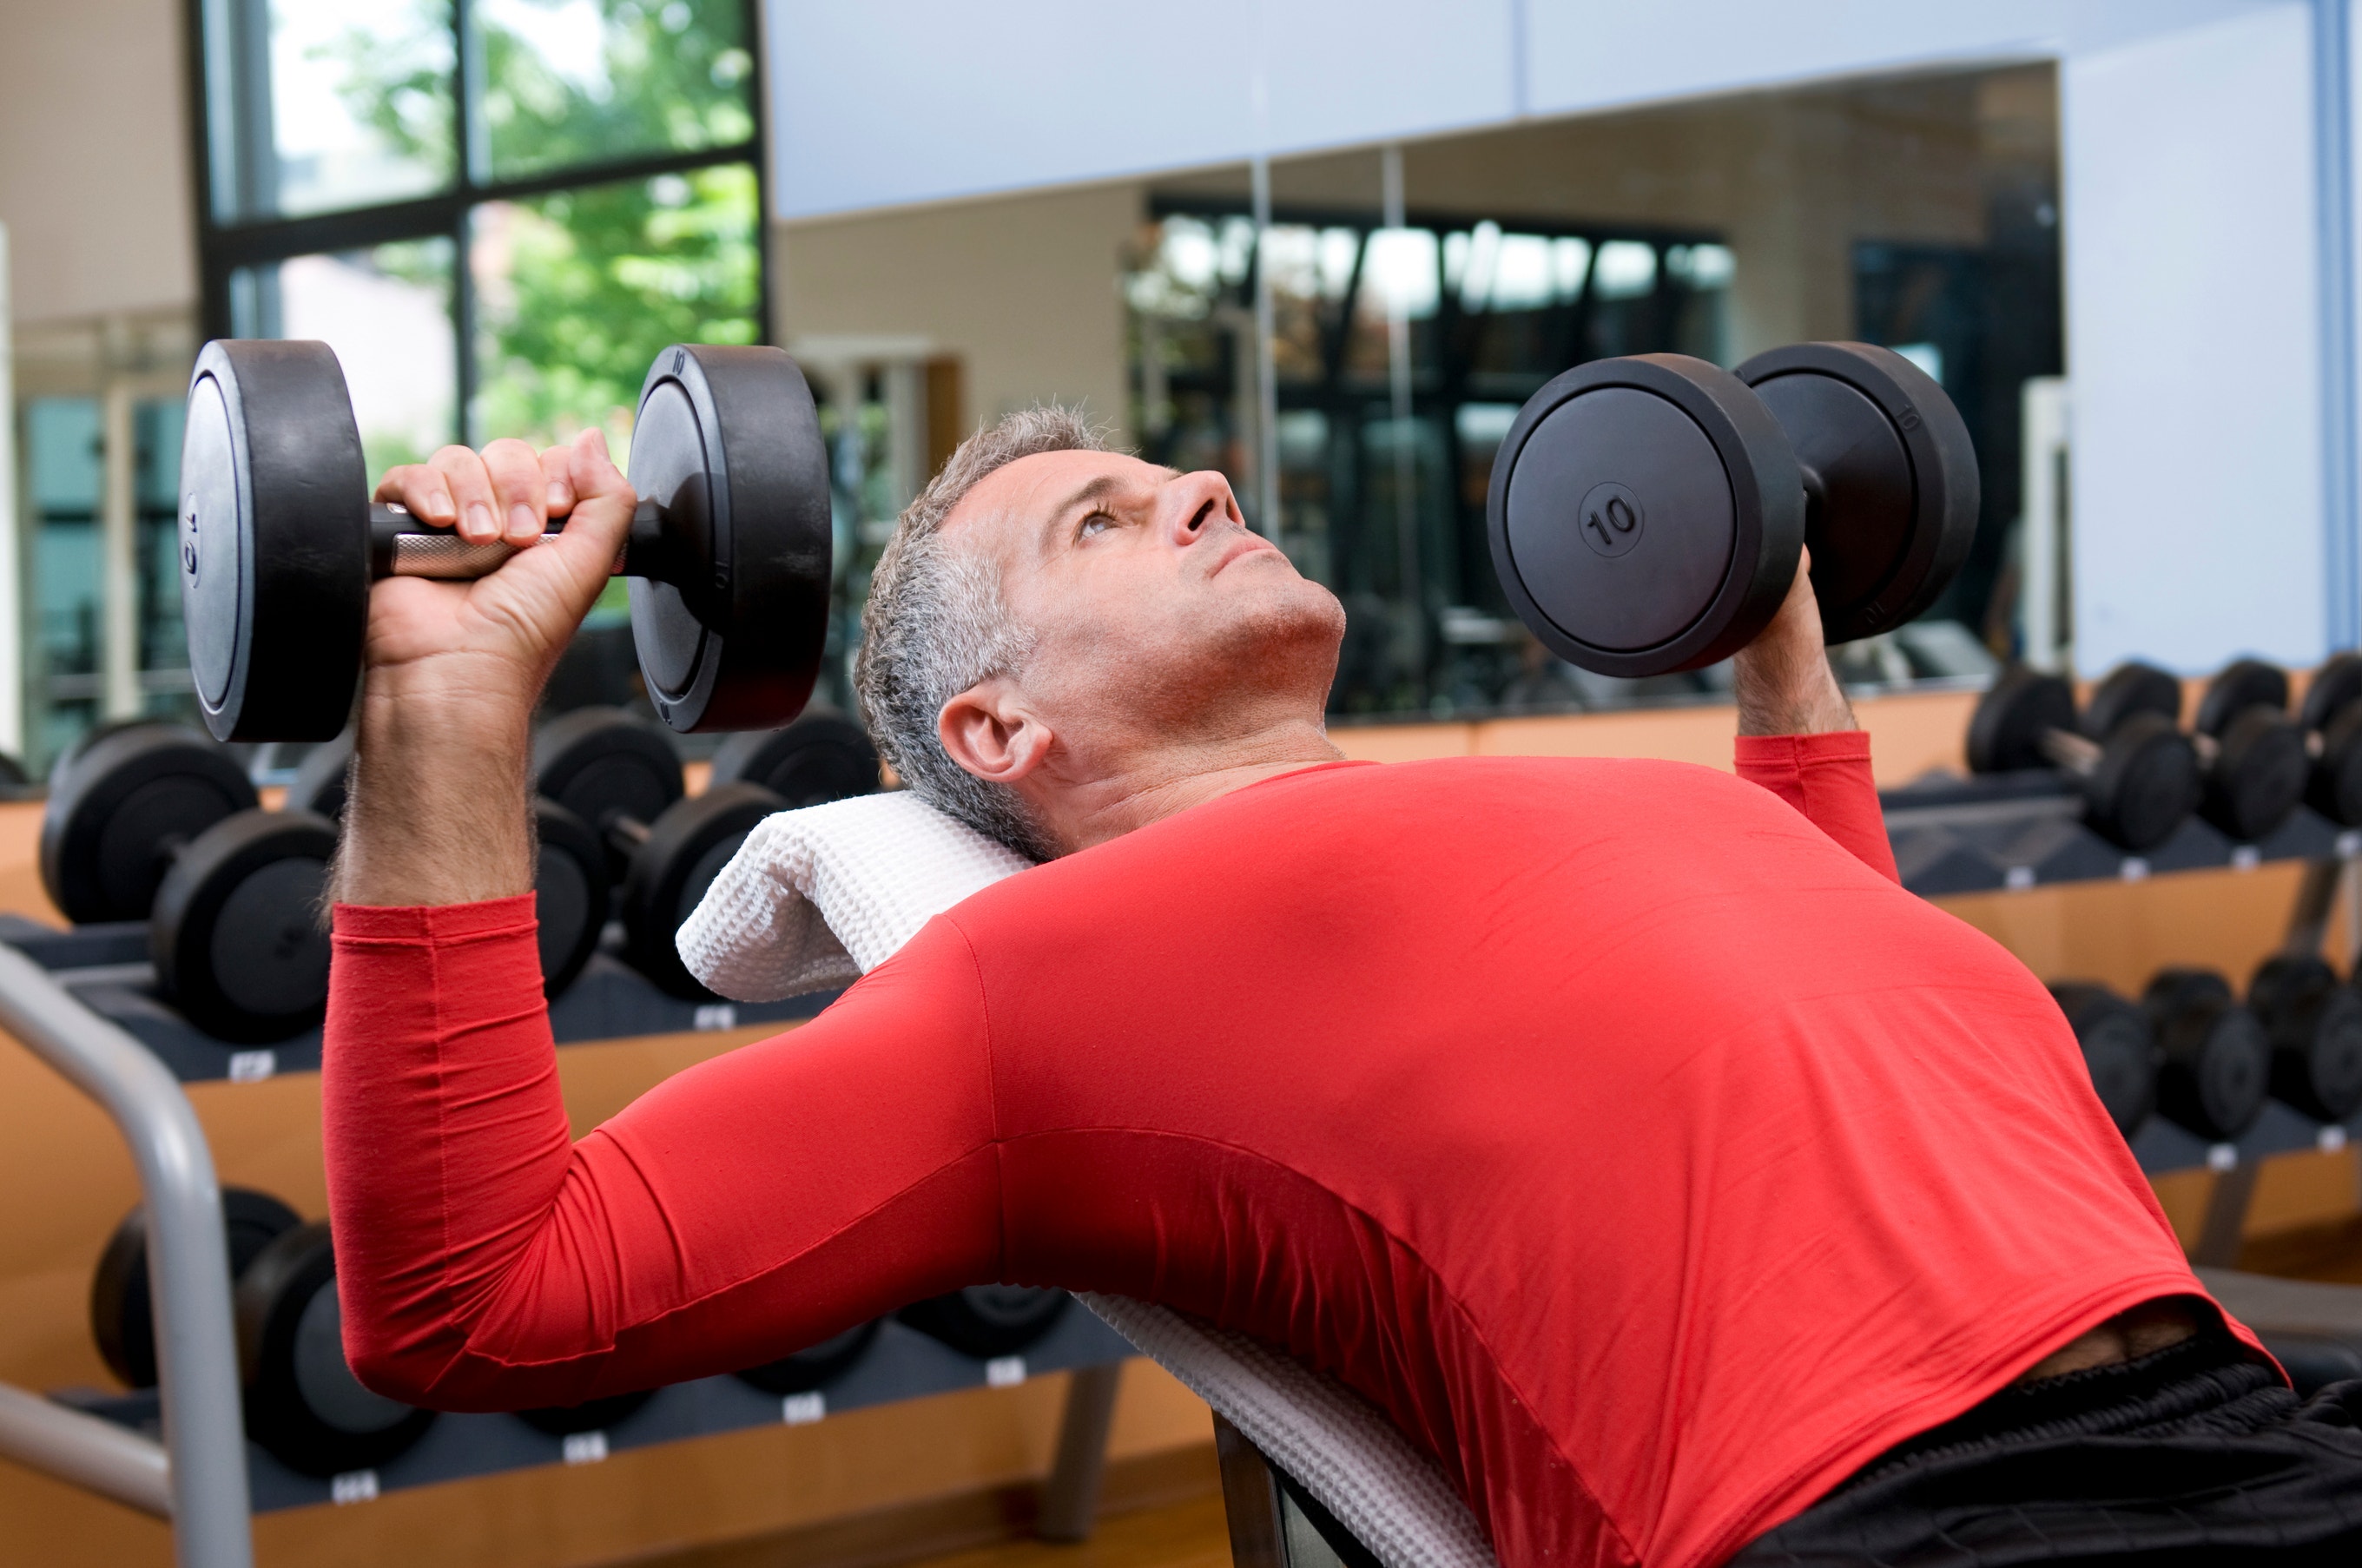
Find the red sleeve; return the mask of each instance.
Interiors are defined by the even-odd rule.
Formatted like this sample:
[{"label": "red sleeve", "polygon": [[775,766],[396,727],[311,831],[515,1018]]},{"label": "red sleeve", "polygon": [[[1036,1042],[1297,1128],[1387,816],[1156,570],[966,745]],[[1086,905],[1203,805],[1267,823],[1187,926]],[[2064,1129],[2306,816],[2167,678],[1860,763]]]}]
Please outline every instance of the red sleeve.
[{"label": "red sleeve", "polygon": [[1801,735],[1737,737],[1736,766],[1738,776],[1762,786],[1791,804],[1840,845],[1889,879],[1900,880],[1871,774],[1869,734],[1863,730]]},{"label": "red sleeve", "polygon": [[365,1384],[412,1403],[450,1409],[507,1409],[558,1404],[755,1365],[914,1299],[1001,1277],[1002,1235],[981,995],[973,958],[956,928],[940,922],[810,1024],[709,1061],[668,1080],[578,1143],[570,1141],[540,983],[532,901],[528,896],[458,907],[337,909],[324,1056],[325,1148],[347,1353]]}]

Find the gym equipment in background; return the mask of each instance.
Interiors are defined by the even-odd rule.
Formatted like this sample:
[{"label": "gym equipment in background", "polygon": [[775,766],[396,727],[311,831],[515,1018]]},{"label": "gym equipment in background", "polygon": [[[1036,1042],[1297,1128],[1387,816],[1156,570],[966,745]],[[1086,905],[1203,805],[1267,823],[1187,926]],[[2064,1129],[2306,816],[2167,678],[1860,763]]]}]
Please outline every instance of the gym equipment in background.
[{"label": "gym equipment in background", "polygon": [[832,707],[815,706],[780,730],[739,732],[723,739],[712,758],[709,786],[736,782],[755,783],[773,791],[792,810],[880,790],[880,756],[863,727]]},{"label": "gym equipment in background", "polygon": [[603,1397],[570,1406],[540,1408],[515,1412],[519,1419],[536,1430],[557,1437],[613,1428],[635,1413],[654,1397],[653,1389]]},{"label": "gym equipment in background", "polygon": [[[134,1208],[117,1226],[102,1253],[93,1278],[89,1306],[92,1332],[103,1362],[126,1386],[136,1390],[155,1386],[158,1375],[148,1253],[147,1218],[145,1205]],[[301,1216],[278,1198],[255,1189],[229,1187],[220,1190],[230,1272],[235,1280],[271,1241],[302,1224]]]},{"label": "gym equipment in background", "polygon": [[[2285,672],[2257,660],[2235,661],[2212,678],[2198,705],[2193,725],[2203,777],[2201,815],[2235,840],[2253,844],[2279,827],[2303,801],[2311,770],[2304,733],[2287,712],[2289,684]],[[2180,682],[2164,671],[2153,671],[2162,701],[2162,682],[2172,681],[2176,715],[2180,699]]]},{"label": "gym equipment in background", "polygon": [[2196,749],[2173,721],[2130,702],[2139,678],[2112,676],[2094,691],[2092,704],[2079,716],[2071,685],[2063,679],[2013,663],[2000,673],[1972,712],[1966,742],[1967,761],[1973,773],[1992,774],[2052,767],[2070,779],[2085,800],[2085,820],[2094,830],[2126,849],[2140,853],[2162,844],[2196,809],[2203,788]]},{"label": "gym equipment in background", "polygon": [[2362,995],[2341,982],[2330,964],[2316,954],[2272,956],[2260,965],[2249,983],[2246,1004],[2262,1024],[2270,1047],[2269,1090],[2273,1097],[2316,1121],[2342,1122],[2362,1108]]},{"label": "gym equipment in background", "polygon": [[[515,552],[506,544],[474,546],[394,506],[373,502],[349,397],[336,356],[323,342],[220,339],[201,350],[190,384],[181,473],[180,577],[193,683],[207,729],[219,740],[326,740],[343,727],[352,709],[371,583],[391,575],[466,580],[487,575]],[[681,731],[776,726],[796,716],[814,684],[824,635],[831,557],[830,496],[824,445],[810,392],[793,360],[775,348],[674,345],[657,355],[641,391],[627,467],[640,500],[620,567],[630,582],[634,638],[649,696],[666,724]]]},{"label": "gym equipment in background", "polygon": [[852,1367],[867,1350],[878,1333],[882,1320],[872,1320],[771,1362],[741,1371],[735,1375],[761,1391],[783,1396],[805,1393],[822,1387]]},{"label": "gym equipment in background", "polygon": [[2349,650],[2334,655],[2312,673],[2298,712],[2311,764],[2306,793],[2307,803],[2340,826],[2362,826],[2362,655]]},{"label": "gym equipment in background", "polygon": [[2098,1098],[2120,1132],[2129,1139],[2155,1110],[2161,1055],[2150,1021],[2142,1009],[2102,984],[2087,982],[2057,982],[2048,987],[2076,1036]]},{"label": "gym equipment in background", "polygon": [[198,1028],[223,1040],[261,1043],[292,1037],[318,1023],[325,1010],[329,944],[318,908],[337,836],[333,823],[309,813],[263,812],[245,774],[216,743],[182,725],[143,722],[115,729],[82,749],[54,775],[43,819],[39,863],[44,886],[59,909],[76,923],[147,919],[158,987]]},{"label": "gym equipment in background", "polygon": [[2158,972],[2145,988],[2142,1000],[2160,1047],[2158,1107],[2159,1113],[2191,1132],[2215,1143],[2233,1141],[2254,1125],[2268,1098],[2271,1049],[2264,1027],[2254,1013],[2236,1000],[2226,978],[2215,971],[2193,967],[2171,967]]},{"label": "gym equipment in background", "polygon": [[1657,354],[1592,361],[1556,377],[1525,404],[1495,458],[1487,505],[1488,537],[1497,575],[1518,617],[1551,651],[1578,667],[1616,677],[1642,677],[1705,667],[1734,655],[1766,627],[1788,592],[1805,547],[1826,639],[1832,645],[1889,631],[1925,612],[1959,571],[1976,533],[1981,485],[1968,429],[1937,383],[1893,351],[1860,343],[1808,343],[1768,351],[1728,371],[1686,355]]},{"label": "gym equipment in background", "polygon": [[1004,1285],[969,1286],[908,1306],[896,1314],[900,1321],[966,1354],[988,1359],[1020,1353],[1049,1332],[1072,1299],[1062,1290]]},{"label": "gym equipment in background", "polygon": [[533,774],[535,789],[590,825],[605,845],[612,875],[620,871],[619,900],[626,960],[667,991],[688,998],[711,994],[684,966],[674,942],[679,927],[757,822],[786,806],[781,798],[756,783],[723,783],[686,799],[680,764],[662,729],[619,708],[585,708],[544,725],[535,738]]},{"label": "gym equipment in background", "polygon": [[308,1476],[332,1476],[380,1465],[410,1448],[435,1421],[435,1412],[408,1406],[365,1389],[354,1376],[344,1356],[329,1225],[324,1220],[296,1227],[273,1239],[237,1276],[234,1294],[248,1434],[288,1467]]}]

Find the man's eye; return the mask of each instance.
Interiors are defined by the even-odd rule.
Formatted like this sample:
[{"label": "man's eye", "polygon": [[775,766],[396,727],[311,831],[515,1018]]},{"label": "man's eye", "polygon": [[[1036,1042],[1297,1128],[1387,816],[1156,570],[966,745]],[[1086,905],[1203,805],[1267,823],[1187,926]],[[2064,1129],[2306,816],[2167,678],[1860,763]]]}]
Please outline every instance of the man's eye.
[{"label": "man's eye", "polygon": [[1091,537],[1114,526],[1114,520],[1104,513],[1094,513],[1086,519],[1081,525],[1078,536],[1085,538]]}]

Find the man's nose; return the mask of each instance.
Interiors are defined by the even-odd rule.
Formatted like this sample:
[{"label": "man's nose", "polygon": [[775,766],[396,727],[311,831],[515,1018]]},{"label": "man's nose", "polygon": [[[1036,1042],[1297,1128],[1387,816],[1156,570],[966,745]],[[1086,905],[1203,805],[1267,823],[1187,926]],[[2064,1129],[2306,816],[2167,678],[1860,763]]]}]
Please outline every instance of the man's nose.
[{"label": "man's nose", "polygon": [[1181,547],[1190,546],[1228,523],[1239,522],[1233,496],[1227,479],[1218,471],[1203,470],[1179,476],[1170,481],[1164,500],[1171,542]]}]

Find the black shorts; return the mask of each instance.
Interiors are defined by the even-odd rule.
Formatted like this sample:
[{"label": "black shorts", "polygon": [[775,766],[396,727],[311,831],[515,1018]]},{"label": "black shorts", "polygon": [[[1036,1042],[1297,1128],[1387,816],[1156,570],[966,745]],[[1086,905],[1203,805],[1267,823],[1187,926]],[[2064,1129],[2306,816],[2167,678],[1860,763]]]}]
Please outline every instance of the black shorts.
[{"label": "black shorts", "polygon": [[2061,1563],[2123,1568],[2195,1568],[2202,1564],[2362,1564],[2362,1379],[2332,1386],[2303,1402],[2217,1323],[2181,1343],[2126,1364],[2079,1372],[2008,1390],[1882,1455],[1801,1515],[1767,1533],[1732,1558],[1734,1568],[1834,1568],[1839,1564],[1903,1568],[1995,1568],[2007,1563]]}]

